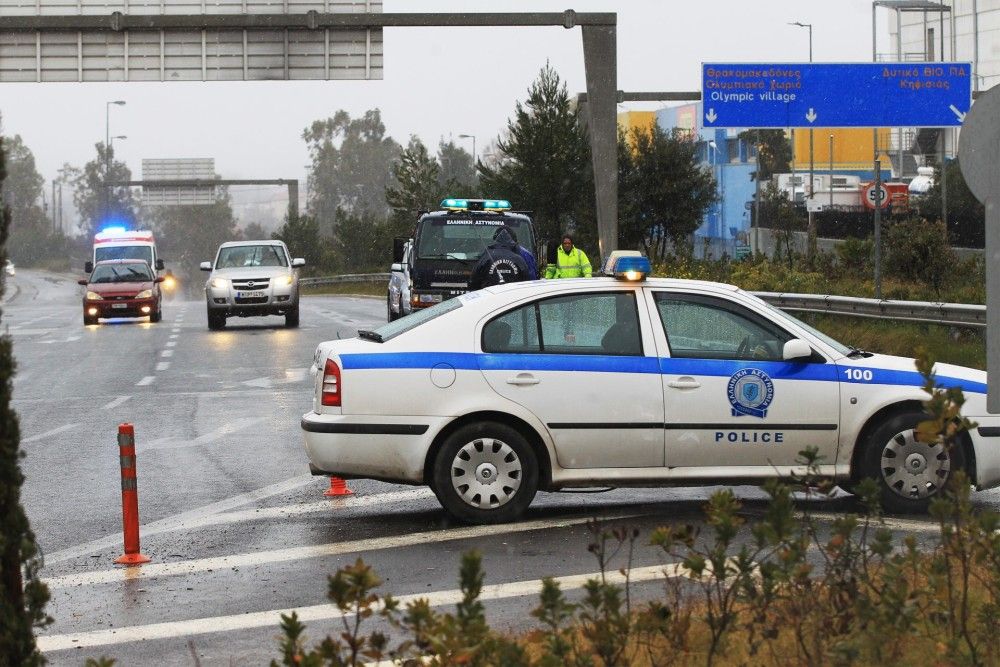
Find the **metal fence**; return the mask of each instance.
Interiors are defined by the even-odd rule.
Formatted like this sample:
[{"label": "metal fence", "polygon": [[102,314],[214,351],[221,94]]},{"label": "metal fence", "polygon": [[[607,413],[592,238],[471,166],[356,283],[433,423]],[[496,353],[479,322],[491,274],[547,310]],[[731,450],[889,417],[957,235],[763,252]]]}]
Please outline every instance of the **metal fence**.
[{"label": "metal fence", "polygon": [[[762,292],[753,292],[756,296],[783,310],[848,315],[852,316],[986,328],[986,309],[985,305],[930,302],[884,300],[828,295]],[[389,280],[390,273],[373,273],[369,274],[349,274],[324,277],[302,278],[299,282],[304,286],[352,283],[379,283]]]}]

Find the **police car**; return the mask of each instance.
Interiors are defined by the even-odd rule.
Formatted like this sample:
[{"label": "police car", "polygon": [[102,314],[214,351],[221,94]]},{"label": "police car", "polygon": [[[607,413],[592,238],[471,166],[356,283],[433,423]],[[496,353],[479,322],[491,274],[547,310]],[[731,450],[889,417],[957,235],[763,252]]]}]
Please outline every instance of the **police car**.
[{"label": "police car", "polygon": [[1000,416],[989,416],[985,406],[986,376],[982,371],[944,364],[935,367],[938,384],[961,387],[966,395],[965,414],[979,425],[962,437],[962,447],[922,444],[914,436],[914,427],[924,418],[922,382],[912,359],[873,354],[845,346],[750,294],[730,285],[688,280],[647,279],[648,259],[614,254],[605,278],[512,283],[467,293],[353,338],[321,343],[314,356],[315,390],[313,409],[302,417],[305,447],[314,474],[429,485],[448,512],[467,522],[509,522],[525,512],[537,491],[586,486],[645,486],[750,483],[802,471],[796,460],[801,450],[814,446],[822,457],[820,471],[846,484],[867,476],[879,480],[884,505],[893,512],[923,511],[956,470],[964,469],[979,490],[1000,484]]}]

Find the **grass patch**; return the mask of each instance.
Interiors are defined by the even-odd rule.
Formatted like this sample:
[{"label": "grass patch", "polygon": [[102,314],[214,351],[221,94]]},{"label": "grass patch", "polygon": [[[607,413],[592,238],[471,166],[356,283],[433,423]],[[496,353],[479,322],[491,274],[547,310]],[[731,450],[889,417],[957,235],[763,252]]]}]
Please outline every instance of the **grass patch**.
[{"label": "grass patch", "polygon": [[881,319],[810,313],[791,312],[791,314],[839,341],[869,351],[897,356],[916,357],[920,348],[926,349],[930,357],[938,361],[986,370],[986,352],[985,329],[966,328],[943,325],[905,322]]}]

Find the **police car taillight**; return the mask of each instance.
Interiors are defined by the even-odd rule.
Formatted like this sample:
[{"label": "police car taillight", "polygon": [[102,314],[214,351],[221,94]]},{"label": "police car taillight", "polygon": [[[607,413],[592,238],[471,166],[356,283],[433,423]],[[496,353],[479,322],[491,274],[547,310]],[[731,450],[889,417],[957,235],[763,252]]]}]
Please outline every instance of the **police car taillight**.
[{"label": "police car taillight", "polygon": [[324,371],[322,383],[321,402],[322,406],[341,406],[341,370],[338,364],[331,359],[327,359],[324,366]]}]

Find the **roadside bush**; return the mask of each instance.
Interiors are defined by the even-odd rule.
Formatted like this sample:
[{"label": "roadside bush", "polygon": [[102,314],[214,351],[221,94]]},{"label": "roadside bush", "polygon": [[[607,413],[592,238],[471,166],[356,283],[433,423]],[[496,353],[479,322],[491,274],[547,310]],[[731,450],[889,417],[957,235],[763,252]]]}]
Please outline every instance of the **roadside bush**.
[{"label": "roadside bush", "polygon": [[[537,630],[516,638],[489,628],[481,599],[484,577],[478,553],[464,554],[460,571],[461,599],[454,614],[438,612],[423,598],[403,604],[374,592],[380,582],[361,560],[330,577],[329,596],[342,614],[343,632],[311,649],[304,645],[304,627],[294,615],[283,616],[282,661],[273,666],[356,665],[364,661],[391,659],[401,664],[444,665],[610,666],[615,665],[786,665],[845,666],[913,664],[1000,666],[996,628],[1000,626],[1000,514],[972,507],[969,480],[960,471],[930,509],[940,528],[936,544],[923,551],[911,534],[899,542],[882,522],[876,482],[866,479],[856,486],[858,510],[822,523],[813,513],[811,503],[796,503],[792,489],[804,490],[805,496],[829,497],[835,484],[819,475],[816,450],[806,450],[799,459],[804,475],[764,485],[771,499],[759,517],[749,518],[730,489],[712,493],[701,525],[672,522],[654,531],[648,542],[664,556],[664,595],[642,604],[634,604],[629,576],[639,533],[633,528],[591,522],[591,550],[601,573],[586,583],[581,602],[569,602],[554,579],[543,580],[538,605],[531,614],[540,624]],[[961,390],[936,386],[931,361],[922,354],[917,366],[924,378],[929,419],[917,427],[917,439],[957,447],[963,431],[976,426],[960,416],[964,400]],[[389,636],[379,631],[363,632],[365,622],[378,616],[404,639],[391,649]]]},{"label": "roadside bush", "polygon": [[873,270],[874,240],[870,237],[864,238],[848,238],[836,248],[837,257],[842,270],[858,273],[871,274]]},{"label": "roadside bush", "polygon": [[905,280],[915,280],[932,287],[936,294],[940,295],[945,283],[951,276],[957,262],[954,251],[948,243],[948,237],[945,225],[940,222],[932,222],[925,219],[911,218],[892,224],[887,231],[886,258],[885,264],[887,272]]}]

